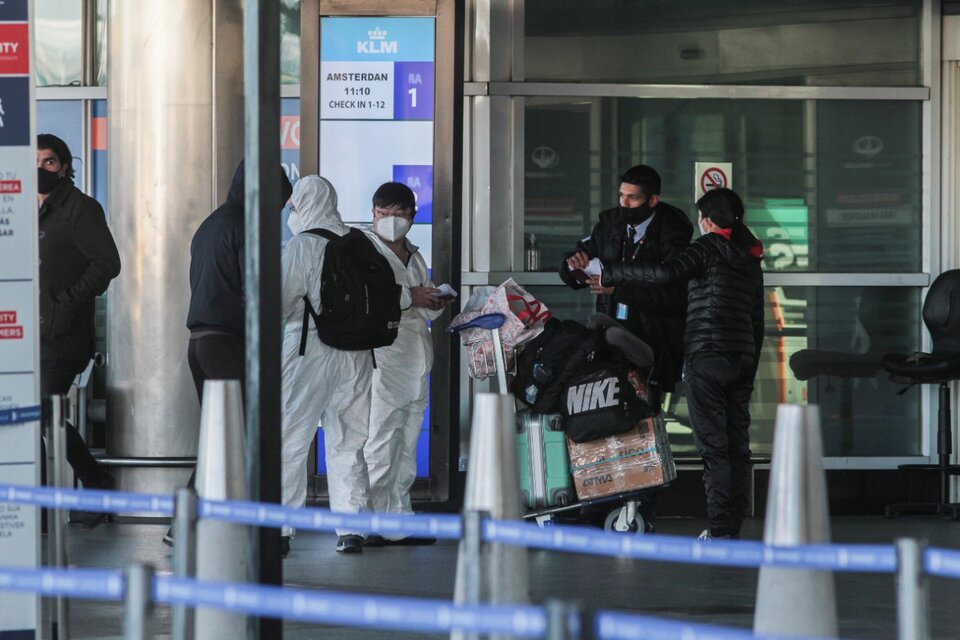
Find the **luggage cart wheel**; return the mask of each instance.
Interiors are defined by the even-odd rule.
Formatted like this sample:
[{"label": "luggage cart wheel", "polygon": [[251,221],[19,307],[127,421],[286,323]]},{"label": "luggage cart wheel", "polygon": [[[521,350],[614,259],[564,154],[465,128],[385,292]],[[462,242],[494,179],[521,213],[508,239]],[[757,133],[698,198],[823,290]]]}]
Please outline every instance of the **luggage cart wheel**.
[{"label": "luggage cart wheel", "polygon": [[638,535],[644,535],[645,531],[644,520],[641,514],[637,511],[635,507],[631,509],[629,504],[628,506],[617,507],[610,511],[606,518],[604,526],[604,530],[608,532],[627,533]]}]

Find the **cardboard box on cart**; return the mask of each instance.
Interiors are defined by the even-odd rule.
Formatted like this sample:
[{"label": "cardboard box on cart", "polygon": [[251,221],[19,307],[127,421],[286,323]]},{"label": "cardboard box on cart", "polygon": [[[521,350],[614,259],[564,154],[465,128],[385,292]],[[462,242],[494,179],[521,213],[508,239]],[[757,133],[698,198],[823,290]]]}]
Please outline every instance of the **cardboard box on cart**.
[{"label": "cardboard box on cart", "polygon": [[644,420],[631,430],[617,435],[583,443],[568,442],[570,465],[578,498],[584,500],[664,485],[676,478],[676,470],[662,415],[658,415]]}]

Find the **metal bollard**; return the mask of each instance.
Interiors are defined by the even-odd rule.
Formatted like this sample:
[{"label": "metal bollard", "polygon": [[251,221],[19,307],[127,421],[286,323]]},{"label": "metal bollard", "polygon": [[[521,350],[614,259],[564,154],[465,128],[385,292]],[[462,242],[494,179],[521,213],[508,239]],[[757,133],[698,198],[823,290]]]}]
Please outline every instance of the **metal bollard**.
[{"label": "metal bollard", "polygon": [[127,567],[125,571],[125,581],[123,605],[124,609],[123,620],[123,640],[146,640],[153,637],[152,628],[152,613],[153,609],[152,594],[152,586],[154,575],[153,566],[141,564],[134,564]]},{"label": "metal bollard", "polygon": [[462,517],[463,523],[463,538],[467,561],[464,567],[466,588],[464,602],[466,604],[477,604],[481,603],[482,587],[482,573],[481,568],[482,530],[483,523],[489,516],[484,512],[470,510],[464,512]]},{"label": "metal bollard", "polygon": [[[65,487],[66,453],[65,399],[61,394],[49,397],[50,407],[50,421],[48,427],[47,466],[47,486],[54,488],[61,488]],[[67,564],[66,535],[66,525],[67,511],[56,508],[47,508],[48,526],[48,565],[58,568],[65,568]],[[62,596],[57,596],[51,603],[51,636],[56,640],[65,640],[69,639],[68,618],[68,600]]]},{"label": "metal bollard", "polygon": [[[196,574],[196,555],[197,495],[192,488],[181,488],[176,493],[174,528],[173,565],[173,575],[182,578],[194,578]],[[171,626],[171,640],[192,640],[194,636],[194,608],[181,604],[173,607]]]},{"label": "metal bollard", "polygon": [[898,564],[897,569],[897,592],[898,636],[899,640],[929,640],[930,636],[927,578],[924,572],[923,558],[925,545],[913,539],[897,539]]},{"label": "metal bollard", "polygon": [[569,604],[559,600],[552,599],[546,601],[545,605],[547,620],[547,627],[545,640],[581,640],[581,618],[578,606]]}]

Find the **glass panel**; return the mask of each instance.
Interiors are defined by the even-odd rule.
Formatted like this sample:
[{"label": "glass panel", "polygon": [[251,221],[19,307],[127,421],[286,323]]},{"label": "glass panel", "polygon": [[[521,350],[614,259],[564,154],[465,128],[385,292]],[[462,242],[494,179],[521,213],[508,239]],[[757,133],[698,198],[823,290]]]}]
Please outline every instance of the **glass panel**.
[{"label": "glass panel", "polygon": [[280,7],[281,40],[280,49],[281,84],[300,84],[300,8],[301,0],[283,0]]},{"label": "glass panel", "polygon": [[82,0],[46,0],[34,3],[36,28],[35,39],[37,86],[55,86],[80,84],[82,76]]},{"label": "glass panel", "polygon": [[86,156],[83,146],[83,123],[82,104],[80,100],[60,100],[56,101],[44,100],[36,103],[37,119],[37,134],[50,133],[62,139],[67,145],[73,157],[73,168],[75,172],[74,182],[77,187],[84,191],[90,193],[84,182],[84,173],[83,169]]},{"label": "glass panel", "polygon": [[919,30],[922,4],[919,0],[814,0],[802,3],[791,0],[731,0],[722,4],[697,0],[602,0],[585,5],[581,0],[526,0],[524,7],[525,78],[532,81],[841,86],[907,86],[920,84]]},{"label": "glass panel", "polygon": [[[889,352],[913,352],[920,348],[919,311],[919,289],[876,287],[767,287],[766,336],[751,403],[751,447],[756,456],[770,456],[777,404],[782,403],[815,403],[820,406],[825,454],[829,456],[904,456],[920,454],[920,387],[913,388],[901,396],[896,393],[901,387],[891,382],[879,364],[882,354]],[[556,317],[584,321],[593,313],[593,297],[585,290],[573,291],[561,286],[527,287],[532,294],[547,304]],[[677,455],[696,455],[686,403],[682,391],[668,396],[664,403],[672,445]]]},{"label": "glass panel", "polygon": [[96,0],[95,12],[93,61],[94,67],[93,78],[96,86],[107,86],[108,71],[107,67],[108,61],[107,55],[108,47],[108,25],[107,21],[108,5],[108,0]]},{"label": "glass panel", "polygon": [[695,220],[696,162],[732,162],[731,186],[743,196],[747,208],[746,221],[766,244],[767,271],[876,272],[919,271],[921,248],[921,103],[892,101],[683,100],[667,99],[527,98],[525,125],[525,234],[535,234],[541,251],[541,270],[553,270],[578,239],[590,233],[600,210],[617,205],[618,175],[634,164],[645,163],[657,168],[663,178],[662,199],[684,210]]}]

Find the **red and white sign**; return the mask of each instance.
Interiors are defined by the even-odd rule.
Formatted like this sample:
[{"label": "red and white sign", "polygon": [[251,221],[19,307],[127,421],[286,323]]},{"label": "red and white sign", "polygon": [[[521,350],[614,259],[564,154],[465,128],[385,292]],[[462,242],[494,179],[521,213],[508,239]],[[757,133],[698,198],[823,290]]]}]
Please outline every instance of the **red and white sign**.
[{"label": "red and white sign", "polygon": [[15,324],[17,320],[17,311],[0,311],[0,325],[11,324]]},{"label": "red and white sign", "polygon": [[700,175],[700,187],[704,192],[719,188],[726,188],[728,184],[728,179],[726,173],[718,167],[710,167]]},{"label": "red and white sign", "polygon": [[20,180],[0,180],[0,194],[20,194],[22,189]]},{"label": "red and white sign", "polygon": [[24,336],[23,327],[18,325],[12,326],[0,326],[0,340],[7,339],[23,339]]},{"label": "red and white sign", "polygon": [[29,28],[27,23],[0,23],[0,75],[29,75]]},{"label": "red and white sign", "polygon": [[719,188],[732,188],[732,163],[717,163],[695,162],[695,200],[698,200],[708,191]]}]

